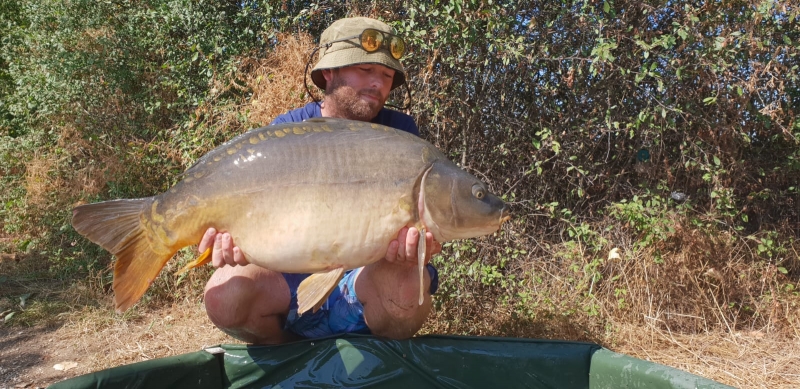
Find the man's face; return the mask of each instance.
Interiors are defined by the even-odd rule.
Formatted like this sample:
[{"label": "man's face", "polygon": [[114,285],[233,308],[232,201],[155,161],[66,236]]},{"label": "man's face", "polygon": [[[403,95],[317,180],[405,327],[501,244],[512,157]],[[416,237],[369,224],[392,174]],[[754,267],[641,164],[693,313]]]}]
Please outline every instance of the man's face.
[{"label": "man's face", "polygon": [[385,104],[392,86],[395,70],[382,65],[374,64],[360,64],[332,70],[322,70],[327,83],[326,102],[336,111],[338,116],[349,119],[365,121],[371,121]]}]

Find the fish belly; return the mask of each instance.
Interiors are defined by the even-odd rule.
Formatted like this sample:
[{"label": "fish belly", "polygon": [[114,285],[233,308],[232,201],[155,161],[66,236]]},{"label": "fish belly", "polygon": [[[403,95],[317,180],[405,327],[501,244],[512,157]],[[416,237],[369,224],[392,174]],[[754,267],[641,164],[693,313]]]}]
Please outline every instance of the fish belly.
[{"label": "fish belly", "polygon": [[312,187],[303,189],[294,188],[290,195],[280,196],[269,196],[260,207],[255,204],[248,210],[242,213],[236,225],[229,229],[235,243],[242,251],[249,262],[276,271],[288,273],[313,273],[341,267],[352,269],[374,262],[384,257],[389,243],[395,238],[400,229],[412,223],[412,214],[406,205],[408,194],[381,195],[369,188],[329,188]]}]

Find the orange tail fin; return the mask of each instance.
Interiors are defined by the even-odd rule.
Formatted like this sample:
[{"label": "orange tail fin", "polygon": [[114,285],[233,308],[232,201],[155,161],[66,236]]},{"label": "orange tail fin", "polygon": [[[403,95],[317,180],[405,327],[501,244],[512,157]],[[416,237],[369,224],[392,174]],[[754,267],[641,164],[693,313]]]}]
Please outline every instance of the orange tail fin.
[{"label": "orange tail fin", "polygon": [[113,254],[117,259],[115,265],[113,287],[115,294],[115,305],[117,312],[124,312],[139,300],[164,266],[177,250],[159,244],[160,240],[153,236],[147,236],[151,232],[140,223],[142,213],[151,206],[154,199],[152,198],[116,200],[79,206],[73,209],[72,224],[76,231]]}]

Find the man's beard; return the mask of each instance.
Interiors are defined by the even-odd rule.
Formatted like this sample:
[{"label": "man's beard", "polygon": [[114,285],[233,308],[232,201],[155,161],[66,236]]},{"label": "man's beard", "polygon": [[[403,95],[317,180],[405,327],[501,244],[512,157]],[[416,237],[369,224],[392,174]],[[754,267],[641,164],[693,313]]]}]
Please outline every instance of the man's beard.
[{"label": "man's beard", "polygon": [[[348,86],[340,79],[334,77],[328,84],[325,101],[327,107],[333,110],[336,114],[336,116],[352,120],[369,121],[375,118],[383,106],[383,104],[373,101],[362,100],[357,92],[352,87]],[[364,89],[361,93],[374,96],[382,101],[383,99],[377,89]]]}]

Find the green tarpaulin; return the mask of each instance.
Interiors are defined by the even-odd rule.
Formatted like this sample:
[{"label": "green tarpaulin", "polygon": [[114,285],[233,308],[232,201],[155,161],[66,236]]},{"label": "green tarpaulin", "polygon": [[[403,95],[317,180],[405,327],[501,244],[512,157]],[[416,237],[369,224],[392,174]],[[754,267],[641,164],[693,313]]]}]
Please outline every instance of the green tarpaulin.
[{"label": "green tarpaulin", "polygon": [[52,389],[113,388],[210,388],[352,388],[359,387],[402,388],[487,388],[504,387],[568,389],[573,388],[687,388],[725,388],[729,387],[684,371],[615,353],[591,343],[524,339],[444,336],[424,336],[402,341],[385,340],[369,336],[348,336],[302,341],[276,346],[225,345],[187,354],[148,361],[95,372],[52,385]]}]

